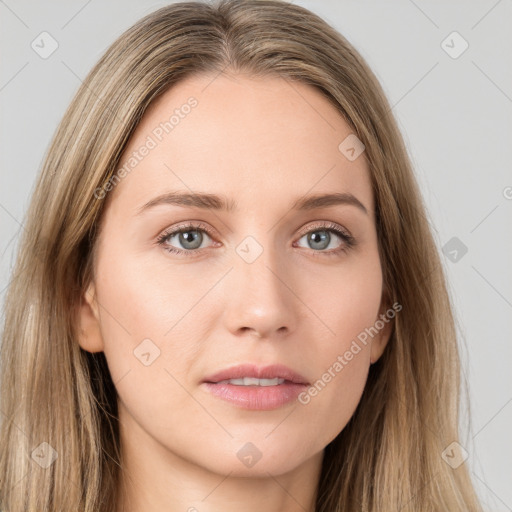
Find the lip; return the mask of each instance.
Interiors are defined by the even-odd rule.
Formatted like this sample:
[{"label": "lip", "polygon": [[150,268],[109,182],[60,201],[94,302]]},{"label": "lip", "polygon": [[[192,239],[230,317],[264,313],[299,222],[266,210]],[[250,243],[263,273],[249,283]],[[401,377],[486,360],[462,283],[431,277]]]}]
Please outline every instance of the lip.
[{"label": "lip", "polygon": [[[253,364],[243,364],[222,370],[205,378],[201,384],[204,389],[215,396],[237,407],[244,409],[259,411],[276,409],[296,400],[299,394],[309,386],[307,379],[284,365],[274,365],[259,367]],[[280,378],[285,380],[283,384],[268,386],[243,386],[230,384],[222,381],[243,377],[252,377],[262,379]]]},{"label": "lip", "polygon": [[247,377],[252,377],[262,379],[284,378],[287,381],[297,384],[310,385],[306,378],[284,365],[277,364],[260,367],[254,364],[242,364],[224,369],[203,379],[203,382],[216,383],[225,380]]}]

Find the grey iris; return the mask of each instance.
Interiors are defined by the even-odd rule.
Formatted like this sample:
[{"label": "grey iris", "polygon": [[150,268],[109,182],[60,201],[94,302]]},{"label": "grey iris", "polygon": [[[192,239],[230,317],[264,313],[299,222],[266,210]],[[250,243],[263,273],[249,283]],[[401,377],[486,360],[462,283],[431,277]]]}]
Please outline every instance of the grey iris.
[{"label": "grey iris", "polygon": [[179,235],[179,241],[182,246],[187,249],[198,249],[201,245],[203,236],[201,232],[197,230],[190,230],[185,232],[181,232]]},{"label": "grey iris", "polygon": [[316,231],[308,234],[308,241],[311,245],[312,248],[317,249],[324,249],[329,246],[330,238],[330,233],[327,231]]}]

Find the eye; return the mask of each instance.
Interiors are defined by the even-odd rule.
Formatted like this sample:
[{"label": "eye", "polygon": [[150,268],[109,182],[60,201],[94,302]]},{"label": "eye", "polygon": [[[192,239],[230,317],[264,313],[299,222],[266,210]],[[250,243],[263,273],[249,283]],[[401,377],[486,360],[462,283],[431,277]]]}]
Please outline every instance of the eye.
[{"label": "eye", "polygon": [[[193,256],[201,253],[208,241],[212,236],[210,230],[205,224],[190,222],[187,224],[169,229],[162,233],[157,239],[157,244],[161,246],[167,251],[171,253],[186,256]],[[324,223],[314,226],[304,233],[296,243],[298,247],[305,247],[298,242],[304,239],[314,255],[335,256],[342,252],[346,252],[356,245],[356,240],[346,231],[335,223]]]},{"label": "eye", "polygon": [[[346,252],[355,245],[355,239],[347,232],[342,229],[337,225],[333,223],[328,223],[315,226],[304,234],[297,243],[304,239],[306,240],[307,247],[317,253],[321,253],[327,255],[335,255],[341,252]],[[325,249],[333,249],[328,251]],[[305,246],[299,245],[301,247]]]},{"label": "eye", "polygon": [[[199,252],[199,249],[202,249],[203,242],[210,238],[209,231],[201,224],[189,223],[186,225],[166,231],[159,236],[156,242],[169,252],[177,254],[183,254],[193,252]],[[177,243],[179,246],[175,247]]]}]

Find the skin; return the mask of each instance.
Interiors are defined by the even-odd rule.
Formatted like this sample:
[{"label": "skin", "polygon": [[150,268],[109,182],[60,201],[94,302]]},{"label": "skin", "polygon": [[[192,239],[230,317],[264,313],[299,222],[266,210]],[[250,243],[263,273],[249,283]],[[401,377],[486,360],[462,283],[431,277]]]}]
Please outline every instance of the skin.
[{"label": "skin", "polygon": [[[124,477],[118,511],[140,512],[183,511],[313,511],[324,448],[346,425],[361,398],[370,365],[381,356],[390,334],[389,324],[366,343],[347,365],[306,405],[295,402],[271,411],[242,410],[208,393],[200,385],[203,377],[238,363],[253,362],[260,365],[282,362],[314,383],[386,309],[376,233],[374,204],[367,161],[363,155],[350,162],[337,147],[353,131],[331,104],[313,87],[277,79],[225,74],[195,76],[182,81],[153,103],[142,119],[123,154],[120,167],[154,130],[193,95],[199,103],[114,189],[102,221],[92,281],[80,309],[81,347],[91,352],[104,351],[118,395]],[[137,210],[149,201],[170,190],[216,193],[237,201],[237,211],[229,212],[162,204],[137,215]],[[196,255],[172,255],[156,243],[159,234],[188,220],[200,221],[212,230],[212,236],[203,233],[201,248]],[[350,192],[366,207],[368,213],[345,203],[301,212],[291,209],[292,201],[307,194]],[[329,247],[316,249],[305,236],[312,226],[320,235],[329,221],[348,231],[357,240],[357,245],[334,256],[326,254],[346,243],[332,232]],[[134,354],[134,350],[147,337],[160,349],[160,355],[147,367]],[[253,263],[246,262],[235,249],[249,235],[264,249]],[[236,454],[247,442],[252,442],[263,456],[253,467],[245,467]],[[166,243],[185,251],[189,248],[176,235]]]}]

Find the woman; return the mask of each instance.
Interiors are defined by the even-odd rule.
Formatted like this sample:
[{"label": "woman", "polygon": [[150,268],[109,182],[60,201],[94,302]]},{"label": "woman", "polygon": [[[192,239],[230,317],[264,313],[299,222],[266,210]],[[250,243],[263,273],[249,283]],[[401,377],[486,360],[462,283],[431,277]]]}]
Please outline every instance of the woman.
[{"label": "woman", "polygon": [[112,45],[83,82],[53,139],[29,208],[19,255],[7,297],[2,351],[1,500],[3,510],[94,511],[226,510],[475,511],[480,510],[464,461],[464,449],[458,443],[459,364],[453,318],[440,260],[404,145],[380,85],[360,55],[339,33],[306,9],[277,0],[227,1],[213,5],[191,2],[169,5],[140,20]]}]

